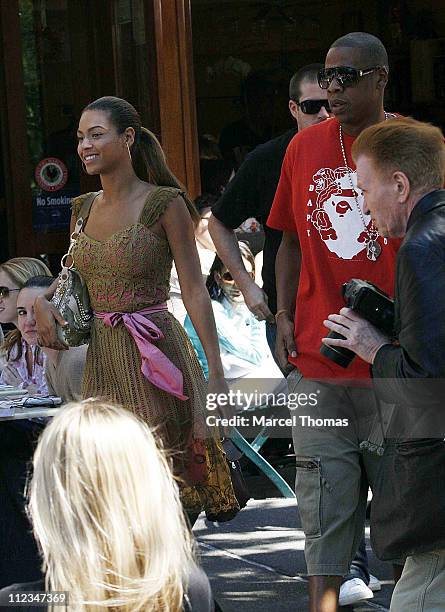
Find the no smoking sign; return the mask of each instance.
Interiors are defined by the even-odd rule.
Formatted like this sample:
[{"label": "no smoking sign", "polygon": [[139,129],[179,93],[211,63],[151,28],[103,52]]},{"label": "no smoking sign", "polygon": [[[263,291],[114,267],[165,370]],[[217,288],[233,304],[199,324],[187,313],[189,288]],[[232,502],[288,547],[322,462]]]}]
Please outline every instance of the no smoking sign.
[{"label": "no smoking sign", "polygon": [[63,188],[67,181],[68,175],[68,171],[66,166],[60,159],[52,157],[43,159],[39,162],[35,170],[35,179],[40,188],[45,191],[57,191]]}]

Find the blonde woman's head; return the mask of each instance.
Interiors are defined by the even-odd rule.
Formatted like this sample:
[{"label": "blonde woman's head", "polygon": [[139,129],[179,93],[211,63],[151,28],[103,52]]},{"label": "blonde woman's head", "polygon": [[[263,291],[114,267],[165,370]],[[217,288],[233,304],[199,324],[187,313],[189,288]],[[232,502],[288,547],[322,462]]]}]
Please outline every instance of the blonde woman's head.
[{"label": "blonde woman's head", "polygon": [[51,272],[43,262],[37,259],[29,257],[21,257],[11,259],[0,265],[0,323],[16,323],[17,319],[16,306],[18,292],[30,278],[37,276],[52,276]]},{"label": "blonde woman's head", "polygon": [[84,402],[68,404],[43,432],[34,456],[34,470],[29,489],[29,511],[36,537],[43,554],[48,589],[70,591],[70,610],[93,610],[111,608],[124,611],[180,611],[182,606],[183,586],[193,558],[191,540],[184,518],[177,487],[164,454],[160,451],[148,427],[127,411],[100,401],[88,400]]}]

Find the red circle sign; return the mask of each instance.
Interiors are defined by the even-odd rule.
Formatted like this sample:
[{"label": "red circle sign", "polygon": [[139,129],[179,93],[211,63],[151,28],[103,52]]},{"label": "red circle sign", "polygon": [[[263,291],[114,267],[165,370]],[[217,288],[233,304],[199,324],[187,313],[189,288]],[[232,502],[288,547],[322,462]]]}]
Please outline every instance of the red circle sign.
[{"label": "red circle sign", "polygon": [[68,177],[68,171],[64,162],[57,158],[50,157],[44,159],[39,162],[35,170],[35,179],[40,188],[46,191],[56,191],[62,189],[66,184]]}]

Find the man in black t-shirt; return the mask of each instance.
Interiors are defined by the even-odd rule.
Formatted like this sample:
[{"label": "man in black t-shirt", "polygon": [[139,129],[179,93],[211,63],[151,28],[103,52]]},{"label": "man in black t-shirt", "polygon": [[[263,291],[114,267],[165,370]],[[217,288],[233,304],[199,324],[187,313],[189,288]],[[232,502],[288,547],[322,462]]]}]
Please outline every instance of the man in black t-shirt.
[{"label": "man in black t-shirt", "polygon": [[[212,208],[212,215],[209,221],[209,230],[219,255],[229,270],[243,295],[247,306],[258,319],[267,321],[266,329],[269,344],[273,354],[275,345],[275,324],[274,315],[276,311],[275,259],[281,240],[281,232],[269,228],[266,224],[280,176],[282,163],[287,147],[297,130],[295,128],[272,140],[259,146],[247,156],[234,178],[227,186],[223,194]],[[289,111],[296,122],[299,130],[328,119],[330,110],[325,92],[318,86],[317,77],[321,64],[312,64],[303,67],[292,76],[289,88]],[[263,280],[263,290],[253,281],[243,264],[234,230],[249,217],[255,217],[264,226],[265,236],[262,276]]]}]

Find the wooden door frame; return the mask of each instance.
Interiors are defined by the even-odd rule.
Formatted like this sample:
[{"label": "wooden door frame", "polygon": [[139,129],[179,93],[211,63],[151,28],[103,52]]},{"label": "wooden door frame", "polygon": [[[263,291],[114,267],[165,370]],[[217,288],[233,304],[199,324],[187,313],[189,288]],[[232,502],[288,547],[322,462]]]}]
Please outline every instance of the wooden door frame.
[{"label": "wooden door frame", "polygon": [[[154,121],[170,166],[186,187],[191,197],[196,197],[200,192],[199,158],[193,61],[190,0],[146,0],[147,32],[153,39],[153,54],[146,60],[157,63],[153,85],[156,105]],[[8,248],[10,256],[29,256],[45,251],[46,241],[51,241],[51,251],[64,249],[66,237],[62,234],[35,235],[32,223],[32,198],[30,186],[31,171],[26,124],[26,108],[19,9],[19,0],[0,1],[0,57],[2,61],[2,88],[0,94],[3,109],[1,121],[8,225]]]},{"label": "wooden door frame", "polygon": [[195,198],[200,192],[199,155],[197,127],[195,86],[193,64],[191,16],[191,0],[154,0],[150,3],[153,11],[153,33],[155,40],[158,88],[160,134],[163,148],[166,154],[169,165],[178,177],[185,185],[191,197]]},{"label": "wooden door frame", "polygon": [[30,186],[30,163],[26,125],[26,110],[19,9],[18,0],[8,0],[8,2],[0,2],[0,38],[2,45],[0,54],[3,66],[3,84],[1,97],[4,102],[2,117],[4,169],[5,173],[6,205],[8,221],[8,234],[9,252],[11,256],[29,256],[35,254],[34,233],[32,222],[32,200]]},{"label": "wooden door frame", "polygon": [[[8,221],[8,248],[9,256],[34,256],[40,253],[61,253],[66,251],[68,240],[68,231],[35,232],[32,221],[31,163],[29,153],[26,120],[26,102],[22,55],[22,41],[19,11],[19,0],[0,1],[0,58],[2,65],[0,100],[2,106],[1,121],[5,183],[6,212]],[[109,0],[96,0],[92,8],[96,20],[99,10],[102,22],[110,26],[99,32],[93,27],[93,20],[86,19],[89,9],[87,0],[70,0],[67,8],[70,20],[75,25],[70,32],[72,52],[78,59],[72,62],[73,80],[78,84],[74,93],[73,105],[77,115],[85,104],[94,99],[96,85],[99,90],[105,83],[114,84],[114,65],[109,66],[109,55],[103,49],[103,40],[107,41],[110,49],[112,45],[110,7]],[[95,188],[97,181],[86,176],[81,176],[81,188],[88,190]],[[100,58],[92,65],[88,60],[90,51],[85,43],[85,37],[89,39],[94,46],[95,56]],[[85,34],[82,29],[87,22],[88,30]]]}]

